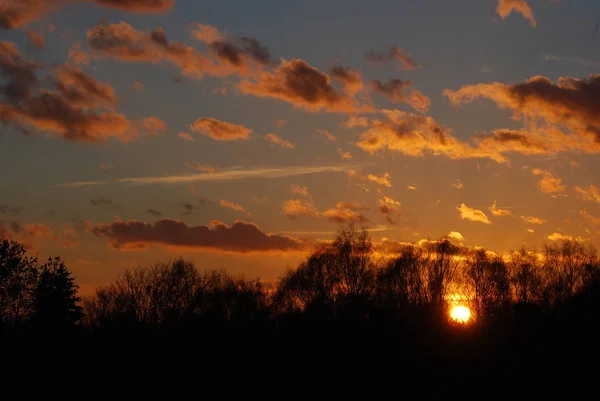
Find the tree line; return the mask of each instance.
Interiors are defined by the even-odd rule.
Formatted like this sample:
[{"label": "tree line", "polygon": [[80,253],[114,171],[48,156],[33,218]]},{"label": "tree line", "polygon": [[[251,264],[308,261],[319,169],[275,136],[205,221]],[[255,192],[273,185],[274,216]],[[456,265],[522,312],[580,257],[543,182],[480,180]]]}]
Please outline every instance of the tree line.
[{"label": "tree line", "polygon": [[446,239],[414,245],[404,244],[387,251],[374,244],[366,231],[350,226],[338,232],[335,240],[309,255],[297,268],[289,270],[276,282],[241,276],[232,276],[223,270],[200,270],[191,262],[181,259],[159,262],[147,267],[126,270],[110,285],[97,289],[95,294],[82,300],[78,297],[76,280],[60,258],[52,258],[43,263],[28,255],[20,244],[7,240],[0,241],[0,325],[5,330],[20,328],[64,330],[76,327],[85,330],[139,326],[177,326],[201,322],[218,324],[299,319],[310,320],[346,319],[367,321],[386,320],[404,321],[419,316],[446,317],[449,306],[457,304],[469,306],[476,322],[482,323],[526,307],[541,314],[553,312],[599,281],[600,267],[594,247],[577,241],[566,241],[544,246],[540,253],[524,248],[505,256],[457,245]]}]

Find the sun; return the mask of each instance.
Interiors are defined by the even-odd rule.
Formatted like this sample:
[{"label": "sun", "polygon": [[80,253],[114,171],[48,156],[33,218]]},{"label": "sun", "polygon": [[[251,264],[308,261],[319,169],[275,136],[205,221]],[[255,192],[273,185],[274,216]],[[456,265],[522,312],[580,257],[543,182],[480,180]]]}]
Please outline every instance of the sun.
[{"label": "sun", "polygon": [[452,320],[458,323],[466,323],[470,320],[471,316],[471,312],[469,308],[464,306],[456,306],[452,308],[450,312],[450,316]]}]

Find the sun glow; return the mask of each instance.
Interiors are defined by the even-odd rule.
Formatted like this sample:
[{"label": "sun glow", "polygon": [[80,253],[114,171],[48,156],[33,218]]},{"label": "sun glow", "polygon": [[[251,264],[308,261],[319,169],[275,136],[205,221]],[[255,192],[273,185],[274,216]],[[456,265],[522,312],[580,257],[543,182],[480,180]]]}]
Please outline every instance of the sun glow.
[{"label": "sun glow", "polygon": [[471,312],[469,308],[464,306],[456,306],[452,308],[450,312],[450,316],[452,320],[458,323],[466,323],[470,320],[471,316]]}]

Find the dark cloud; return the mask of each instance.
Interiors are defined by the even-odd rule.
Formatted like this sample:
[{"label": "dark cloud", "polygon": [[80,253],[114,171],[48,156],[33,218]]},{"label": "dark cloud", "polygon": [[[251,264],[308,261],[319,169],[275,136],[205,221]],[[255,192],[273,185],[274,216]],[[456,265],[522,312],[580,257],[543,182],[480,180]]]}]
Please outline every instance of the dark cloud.
[{"label": "dark cloud", "polygon": [[208,225],[191,227],[180,221],[163,219],[152,224],[139,221],[116,221],[110,224],[93,225],[90,230],[94,235],[107,238],[110,246],[119,249],[138,249],[153,244],[169,247],[184,247],[193,249],[214,250],[240,253],[286,251],[301,251],[307,249],[307,244],[291,237],[274,234],[268,234],[261,231],[257,225],[237,220],[231,227],[218,221],[213,221]]},{"label": "dark cloud", "polygon": [[257,81],[243,80],[239,87],[242,93],[249,94],[260,97],[267,97],[285,101],[297,107],[312,111],[326,110],[330,112],[351,113],[372,111],[371,107],[358,105],[353,99],[338,92],[331,84],[331,80],[328,75],[309,65],[306,61],[299,59],[293,59],[290,61],[282,60],[278,68],[271,72],[264,72]]},{"label": "dark cloud", "polygon": [[515,117],[534,118],[543,120],[549,124],[566,128],[572,132],[571,138],[575,137],[589,136],[595,139],[596,144],[587,144],[597,152],[597,145],[600,141],[600,101],[600,75],[592,75],[588,78],[582,79],[567,77],[560,77],[556,83],[543,76],[535,76],[523,83],[507,84],[497,82],[486,84],[485,83],[465,86],[456,91],[445,90],[444,94],[450,99],[451,103],[458,106],[472,101],[477,98],[485,98],[494,101],[500,108],[509,109],[515,112]]},{"label": "dark cloud", "polygon": [[405,94],[405,89],[411,86],[411,81],[404,81],[397,79],[390,79],[388,82],[384,83],[378,80],[371,81],[371,87],[374,91],[383,95],[391,101],[396,103],[399,102],[406,103],[419,112],[426,113],[430,106],[431,102],[429,98],[417,90],[412,90],[409,95]]},{"label": "dark cloud", "polygon": [[94,2],[107,7],[117,8],[126,11],[140,13],[163,13],[172,9],[175,3],[175,0],[93,0]]},{"label": "dark cloud", "polygon": [[330,68],[330,73],[332,78],[342,83],[344,87],[345,92],[351,95],[355,94],[363,89],[364,85],[362,79],[360,71],[352,69],[348,67],[340,65],[336,65]]},{"label": "dark cloud", "polygon": [[[38,20],[62,6],[71,3],[82,3],[89,0],[3,0],[0,4],[0,27],[7,29],[12,29],[21,27]],[[141,13],[162,13],[171,9],[176,2],[173,0],[91,0],[92,2],[106,7],[115,8],[130,12]]]},{"label": "dark cloud", "polygon": [[420,68],[420,65],[409,55],[404,53],[400,48],[396,47],[392,47],[386,52],[377,52],[372,50],[365,52],[365,58],[369,61],[376,64],[381,64],[393,61],[396,61],[398,64],[398,69],[402,69],[409,70],[413,69]]},{"label": "dark cloud", "polygon": [[154,216],[161,216],[162,214],[161,212],[154,209],[150,209],[152,208],[148,209],[147,208],[147,213],[148,213]]},{"label": "dark cloud", "polygon": [[0,204],[0,215],[10,216],[14,216],[20,214],[22,210],[22,208],[5,204]]},{"label": "dark cloud", "polygon": [[101,197],[91,198],[90,200],[90,204],[94,206],[105,205],[113,205],[113,201],[111,199],[100,196]]},{"label": "dark cloud", "polygon": [[53,82],[56,91],[42,88],[37,75],[42,66],[24,58],[13,43],[0,42],[0,72],[6,83],[0,87],[0,120],[5,124],[9,124],[24,132],[28,132],[28,127],[33,127],[38,130],[53,132],[72,142],[94,142],[113,136],[125,142],[136,135],[130,129],[130,122],[121,114],[110,111],[93,109],[112,107],[115,101],[114,91],[110,85],[101,83],[79,71],[68,67],[55,68],[55,75],[47,80]]},{"label": "dark cloud", "polygon": [[271,56],[268,48],[260,43],[257,39],[249,37],[241,36],[239,40],[247,54],[253,58],[257,62],[265,65],[269,63],[271,59]]}]

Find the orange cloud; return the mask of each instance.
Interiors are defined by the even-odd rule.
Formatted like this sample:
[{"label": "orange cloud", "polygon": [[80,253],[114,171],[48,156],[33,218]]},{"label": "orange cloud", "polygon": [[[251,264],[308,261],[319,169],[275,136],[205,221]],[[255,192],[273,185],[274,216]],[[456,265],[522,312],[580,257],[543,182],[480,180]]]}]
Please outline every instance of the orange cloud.
[{"label": "orange cloud", "polygon": [[454,239],[460,241],[464,240],[464,238],[462,234],[460,232],[456,231],[451,231],[448,233],[448,237],[452,239]]},{"label": "orange cloud", "polygon": [[216,27],[199,23],[193,23],[190,27],[190,33],[191,37],[197,40],[206,44],[210,44],[216,42],[221,41],[225,39],[225,35],[219,31],[220,30]]},{"label": "orange cloud", "polygon": [[293,220],[300,216],[318,217],[320,214],[314,205],[310,202],[304,202],[300,200],[285,200],[281,205],[281,209],[283,214]]},{"label": "orange cloud", "polygon": [[354,96],[354,95],[362,90],[364,86],[362,79],[361,72],[342,65],[334,65],[330,70],[331,77],[335,80],[342,83],[344,87],[344,91],[350,96]]},{"label": "orange cloud", "polygon": [[386,52],[381,52],[369,51],[365,52],[365,58],[369,61],[375,64],[381,64],[392,61],[396,61],[398,65],[397,69],[402,70],[409,70],[413,69],[420,68],[420,65],[409,55],[404,53],[400,48],[396,47],[392,47]]},{"label": "orange cloud", "polygon": [[[600,152],[600,108],[597,103],[600,92],[600,75],[593,75],[586,79],[563,77],[559,78],[556,84],[546,77],[536,76],[523,83],[509,85],[501,83],[480,84],[465,86],[456,91],[447,90],[443,92],[455,106],[471,102],[478,97],[493,100],[500,108],[513,110],[516,118],[522,117],[532,121],[541,120],[549,126],[537,132],[529,139],[519,132],[507,131],[494,135],[501,142],[507,142],[515,146],[515,150],[526,148],[531,153],[550,153],[560,151],[580,151],[593,153]],[[557,132],[559,127],[570,131],[570,136]]]},{"label": "orange cloud", "polygon": [[496,10],[499,15],[504,19],[510,15],[514,11],[518,12],[523,15],[524,18],[528,20],[533,27],[537,27],[537,23],[533,15],[533,10],[525,0],[498,0],[498,4]]},{"label": "orange cloud", "polygon": [[459,211],[461,219],[476,222],[480,222],[486,224],[492,224],[485,213],[478,209],[471,208],[463,203],[459,207],[455,208]]},{"label": "orange cloud", "polygon": [[319,129],[316,133],[322,135],[324,139],[328,142],[336,142],[337,140],[337,138],[328,131],[327,130]]},{"label": "orange cloud", "polygon": [[36,47],[39,49],[43,49],[45,45],[45,38],[43,32],[39,32],[32,30],[27,29],[26,32],[29,42],[31,45]]},{"label": "orange cloud", "polygon": [[141,82],[138,81],[134,81],[132,85],[133,88],[137,90],[143,90],[145,89],[145,85]]},{"label": "orange cloud", "polygon": [[377,202],[377,210],[382,213],[390,224],[395,224],[393,218],[396,213],[401,206],[401,202],[395,200],[387,196],[383,195]]},{"label": "orange cloud", "polygon": [[107,7],[117,8],[125,11],[141,13],[163,13],[172,9],[175,3],[175,0],[93,0],[94,2]]},{"label": "orange cloud", "polygon": [[91,225],[90,230],[95,236],[107,238],[109,246],[119,249],[140,249],[153,244],[168,247],[182,247],[192,249],[222,251],[241,253],[284,251],[304,251],[309,244],[288,236],[265,233],[256,225],[238,220],[231,226],[215,220],[206,225],[198,226],[188,226],[181,221],[166,219],[162,219],[152,224],[133,220],[127,221],[117,220],[110,224]]},{"label": "orange cloud", "polygon": [[194,141],[194,139],[189,133],[183,132],[179,132],[178,135],[178,137],[185,141]]},{"label": "orange cloud", "polygon": [[241,205],[237,204],[221,199],[219,203],[221,207],[229,209],[246,214],[246,215],[251,216],[251,214]]},{"label": "orange cloud", "polygon": [[411,156],[423,156],[426,152],[435,155],[444,155],[452,159],[483,158],[488,158],[501,163],[506,162],[505,158],[497,152],[490,152],[474,147],[470,144],[463,142],[452,136],[450,129],[439,124],[433,118],[404,112],[397,110],[381,110],[382,119],[370,119],[366,121],[368,129],[362,134],[356,145],[369,153],[375,153],[380,150],[386,149],[396,151]]},{"label": "orange cloud", "polygon": [[546,224],[547,222],[547,220],[532,216],[521,216],[521,219],[528,224],[535,224],[539,225]]},{"label": "orange cloud", "polygon": [[228,122],[221,121],[213,118],[202,118],[196,120],[190,127],[191,131],[199,132],[204,135],[211,137],[213,139],[222,141],[245,140],[249,139],[253,130],[240,125],[233,124]]},{"label": "orange cloud", "polygon": [[121,114],[105,110],[113,108],[116,98],[110,85],[101,83],[79,71],[68,67],[60,67],[54,70],[56,75],[47,80],[54,84],[55,90],[43,88],[37,74],[41,66],[24,58],[13,43],[0,42],[0,73],[7,83],[0,88],[0,94],[4,96],[5,102],[0,105],[0,118],[3,123],[13,125],[23,132],[27,132],[27,127],[33,127],[39,130],[57,133],[65,139],[75,142],[94,142],[111,137],[115,137],[126,142],[136,135],[129,121]]},{"label": "orange cloud", "polygon": [[493,215],[499,217],[514,217],[514,216],[510,210],[498,208],[495,200],[492,205],[491,205],[489,209],[492,214]]},{"label": "orange cloud", "polygon": [[150,116],[142,119],[142,125],[148,134],[154,135],[158,133],[159,131],[163,131],[167,129],[167,124],[162,120],[154,116]]},{"label": "orange cloud", "polygon": [[562,184],[562,180],[559,178],[554,176],[551,171],[535,168],[531,169],[533,175],[542,177],[538,183],[538,186],[541,192],[549,194],[564,192],[566,188],[566,186]]},{"label": "orange cloud", "polygon": [[365,217],[359,212],[355,210],[359,207],[355,204],[344,202],[338,202],[334,208],[327,209],[322,213],[323,217],[327,218],[329,221],[342,224],[342,223],[357,222],[365,221]]},{"label": "orange cloud", "polygon": [[383,174],[385,175],[379,176],[371,174],[368,174],[367,177],[368,180],[387,187],[392,187],[392,185],[389,179],[390,178],[390,174],[388,173]]},{"label": "orange cloud", "polygon": [[242,93],[260,97],[271,98],[288,102],[295,107],[304,109],[313,112],[324,110],[329,112],[344,113],[370,112],[373,110],[370,106],[360,105],[352,98],[341,94],[331,85],[331,79],[328,75],[309,65],[306,61],[299,59],[293,59],[289,61],[282,59],[280,65],[272,72],[264,71],[257,80],[244,80],[239,84],[239,88]]},{"label": "orange cloud", "polygon": [[587,201],[591,201],[596,203],[600,203],[600,193],[599,189],[595,186],[594,185],[590,185],[587,187],[582,187],[576,186],[575,190],[579,195],[582,200]]},{"label": "orange cloud", "polygon": [[413,90],[408,97],[403,90],[411,85],[411,81],[404,81],[397,79],[391,79],[385,84],[378,80],[371,81],[370,86],[374,91],[381,94],[394,103],[406,103],[414,109],[422,113],[426,113],[431,105],[431,100],[418,90]]},{"label": "orange cloud", "polygon": [[[42,18],[47,14],[55,10],[61,6],[70,3],[83,2],[88,0],[3,0],[0,6],[0,27],[7,29],[12,29],[24,26]],[[118,8],[125,11],[140,13],[162,13],[170,10],[176,2],[173,0],[91,0],[95,3],[107,7],[114,8]]]},{"label": "orange cloud", "polygon": [[289,141],[285,140],[276,134],[272,133],[271,133],[264,135],[264,138],[273,144],[278,146],[292,149],[295,148],[295,145]]},{"label": "orange cloud", "polygon": [[352,156],[350,152],[344,152],[341,147],[337,149],[338,154],[342,157],[342,159],[348,160],[352,159]]},{"label": "orange cloud", "polygon": [[291,191],[296,194],[301,195],[306,197],[310,197],[308,187],[304,186],[304,187],[297,185],[292,185],[291,187]]}]

